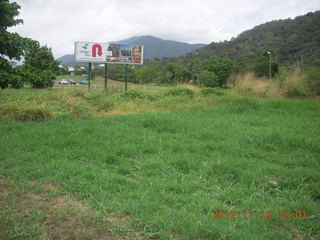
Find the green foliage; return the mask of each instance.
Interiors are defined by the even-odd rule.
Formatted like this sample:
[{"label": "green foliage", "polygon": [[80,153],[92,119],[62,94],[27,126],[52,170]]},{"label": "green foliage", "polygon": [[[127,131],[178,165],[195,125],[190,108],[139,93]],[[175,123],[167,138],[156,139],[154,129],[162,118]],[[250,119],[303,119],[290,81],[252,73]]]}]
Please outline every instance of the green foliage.
[{"label": "green foliage", "polygon": [[0,57],[0,64],[1,70],[0,77],[0,85],[2,89],[9,87],[18,88],[22,87],[25,82],[27,82],[33,87],[38,88],[49,87],[53,85],[53,80],[59,72],[58,62],[54,60],[51,49],[45,46],[42,48],[38,42],[30,39],[20,37],[19,34],[7,32],[6,28],[22,23],[22,19],[14,19],[19,13],[20,6],[16,3],[10,3],[6,0],[0,1],[0,55],[4,55],[11,59],[14,58],[19,59],[23,55],[25,58],[25,66],[14,69],[13,70],[7,59]]},{"label": "green foliage", "polygon": [[29,84],[34,88],[43,88],[52,87],[54,84],[54,80],[56,76],[55,73],[50,70],[43,70],[33,67],[29,65],[24,65],[22,66],[17,68],[17,71],[27,84]]},{"label": "green foliage", "polygon": [[161,70],[161,69],[159,66],[155,65],[151,65],[147,66],[143,66],[139,68],[135,71],[135,74],[137,82],[141,83],[145,83],[156,82],[160,76]]},{"label": "green foliage", "polygon": [[[212,80],[205,85],[203,85],[209,87],[213,87],[220,86],[218,87],[226,86],[227,81],[231,74],[234,70],[234,64],[232,60],[228,59],[223,59],[216,57],[211,57],[211,58],[203,62],[203,68],[208,71],[214,73],[215,77],[216,75],[216,80],[213,82]],[[213,75],[210,77],[213,78]],[[206,75],[208,75],[207,72]]]},{"label": "green foliage", "polygon": [[[256,76],[259,77],[269,77],[269,75],[270,61],[269,56],[267,52],[263,54],[259,54],[256,59],[254,70]],[[279,71],[278,63],[273,61],[272,58],[274,59],[275,57],[273,53],[271,51],[271,77],[274,77]]]},{"label": "green foliage", "polygon": [[223,92],[215,88],[208,87],[206,88],[201,88],[200,91],[201,96],[213,96],[211,95],[222,96],[223,94]]},{"label": "green foliage", "polygon": [[171,89],[166,91],[162,93],[162,96],[180,96],[192,98],[196,95],[196,92],[190,89],[186,88],[173,88]]},{"label": "green foliage", "polygon": [[131,90],[129,91],[123,92],[116,95],[115,96],[116,98],[124,100],[130,100],[143,99],[154,100],[154,99],[151,95],[141,91],[137,90]]},{"label": "green foliage", "polygon": [[207,70],[203,70],[198,77],[198,82],[197,82],[200,86],[207,87],[218,87],[219,85],[218,78],[215,73]]},{"label": "green foliage", "polygon": [[59,73],[59,69],[58,65],[59,65],[58,61],[55,60],[52,53],[52,50],[46,46],[40,46],[39,42],[33,40],[29,40],[28,39],[29,43],[24,55],[25,57],[25,65],[28,65],[34,68],[41,70],[51,71],[52,73],[57,74]]},{"label": "green foliage", "polygon": [[19,11],[20,7],[17,3],[13,2],[11,3],[7,0],[2,0],[0,3],[0,54],[7,56],[11,59],[14,58],[19,59],[23,53],[22,44],[23,39],[19,35],[15,33],[9,33],[6,28],[14,26],[23,22],[21,19],[15,19],[15,17],[19,15]]}]

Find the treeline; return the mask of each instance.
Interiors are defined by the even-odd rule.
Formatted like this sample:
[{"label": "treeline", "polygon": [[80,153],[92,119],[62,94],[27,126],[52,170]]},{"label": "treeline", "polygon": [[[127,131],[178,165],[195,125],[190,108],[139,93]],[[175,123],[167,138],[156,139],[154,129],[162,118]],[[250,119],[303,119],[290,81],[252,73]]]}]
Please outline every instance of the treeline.
[{"label": "treeline", "polygon": [[[128,80],[135,83],[156,83],[167,84],[192,83],[207,87],[221,87],[225,86],[230,75],[235,71],[236,67],[235,63],[229,59],[224,59],[213,57],[204,61],[195,60],[188,64],[184,64],[173,62],[166,62],[164,63],[158,60],[151,61],[147,65],[139,66],[135,65],[129,67],[128,76]],[[108,64],[108,78],[116,80],[123,81],[125,76],[124,67],[123,65]],[[104,76],[104,67],[96,67],[93,71],[93,76]]]},{"label": "treeline", "polygon": [[[232,75],[232,74],[250,70],[255,72],[257,76],[261,77],[268,76],[269,72],[269,60],[268,55],[265,53],[256,57],[256,64],[252,69],[245,68],[240,64],[227,58],[211,57],[209,59],[203,60],[196,59],[188,63],[181,63],[165,60],[155,59],[142,66],[135,65],[129,67],[128,76],[128,80],[131,82],[144,84],[149,83],[173,84],[188,83],[195,84],[202,87],[226,87],[228,81]],[[120,81],[123,81],[125,77],[124,65],[108,64],[108,78]],[[95,67],[93,71],[93,77],[97,76],[104,77],[104,66],[100,67]],[[271,62],[271,71],[273,77],[278,73],[278,62]]]}]

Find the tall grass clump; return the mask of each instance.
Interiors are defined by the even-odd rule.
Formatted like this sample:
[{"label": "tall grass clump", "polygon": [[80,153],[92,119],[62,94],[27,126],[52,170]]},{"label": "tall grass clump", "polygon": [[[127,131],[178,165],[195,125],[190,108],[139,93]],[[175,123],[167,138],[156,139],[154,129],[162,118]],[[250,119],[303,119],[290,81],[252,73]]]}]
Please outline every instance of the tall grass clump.
[{"label": "tall grass clump", "polygon": [[187,88],[182,88],[178,87],[176,88],[170,89],[162,93],[161,95],[165,97],[170,96],[188,97],[191,98],[195,97],[196,93],[194,90]]},{"label": "tall grass clump", "polygon": [[119,100],[135,100],[139,99],[150,100],[155,100],[156,98],[152,95],[139,90],[129,90],[131,91],[122,92],[115,95],[115,98]]},{"label": "tall grass clump", "polygon": [[320,68],[312,67],[306,67],[304,72],[304,76],[305,82],[307,86],[311,93],[315,96],[320,96]]},{"label": "tall grass clump", "polygon": [[305,80],[302,75],[298,70],[294,70],[294,71],[287,73],[283,80],[281,82],[281,90],[284,97],[292,98],[297,97],[306,97],[311,96],[311,92],[309,91]]},{"label": "tall grass clump", "polygon": [[220,90],[215,88],[206,87],[208,88],[201,88],[200,91],[200,95],[205,97],[208,96],[222,96],[223,94],[224,93]]},{"label": "tall grass clump", "polygon": [[0,119],[10,120],[27,121],[39,121],[48,119],[52,117],[53,116],[52,112],[48,109],[44,107],[38,106],[28,106],[22,105],[18,106],[14,105],[9,105],[5,106],[0,107]]},{"label": "tall grass clump", "polygon": [[259,78],[254,75],[254,73],[244,73],[246,74],[239,75],[236,80],[235,83],[235,89],[237,93],[247,95],[261,97],[277,97],[281,96],[281,92],[274,82],[270,82],[268,79],[264,78]]}]

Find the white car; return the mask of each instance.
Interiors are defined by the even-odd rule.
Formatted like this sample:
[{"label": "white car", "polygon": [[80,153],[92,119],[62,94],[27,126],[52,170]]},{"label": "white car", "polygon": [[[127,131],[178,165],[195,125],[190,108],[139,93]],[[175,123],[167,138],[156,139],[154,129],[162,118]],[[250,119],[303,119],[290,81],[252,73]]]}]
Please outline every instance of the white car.
[{"label": "white car", "polygon": [[61,80],[56,83],[61,84],[69,84],[69,81],[68,81],[64,79]]}]

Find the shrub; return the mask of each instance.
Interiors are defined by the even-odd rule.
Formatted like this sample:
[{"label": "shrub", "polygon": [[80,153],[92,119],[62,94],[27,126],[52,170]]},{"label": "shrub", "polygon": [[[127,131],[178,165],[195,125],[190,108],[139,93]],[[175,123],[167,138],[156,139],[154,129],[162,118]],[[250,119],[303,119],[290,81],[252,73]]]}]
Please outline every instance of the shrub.
[{"label": "shrub", "polygon": [[213,95],[222,96],[223,94],[223,92],[215,88],[201,88],[200,93],[203,96],[208,96]]},{"label": "shrub", "polygon": [[116,95],[116,98],[119,98],[123,100],[132,100],[141,99],[154,100],[154,97],[151,95],[138,90],[132,90],[124,92],[123,92]]},{"label": "shrub", "polygon": [[111,99],[102,99],[99,103],[98,107],[97,107],[99,111],[110,111],[114,108],[115,104]]},{"label": "shrub", "polygon": [[171,89],[162,93],[162,96],[182,96],[192,98],[196,95],[196,92],[190,89],[186,88],[175,88]]},{"label": "shrub", "polygon": [[211,72],[207,70],[203,70],[205,71],[201,72],[198,78],[198,82],[200,86],[209,87],[218,87],[219,85],[219,83],[218,78],[214,72]]}]

